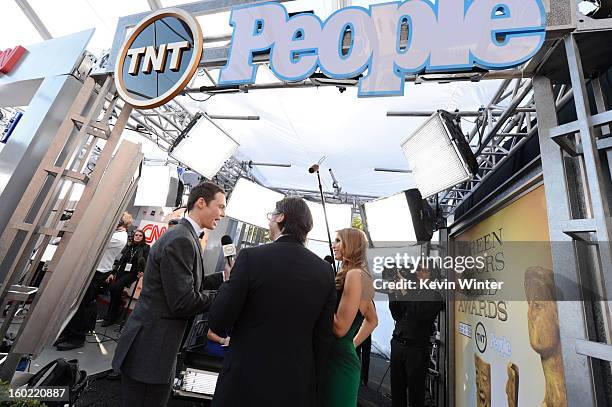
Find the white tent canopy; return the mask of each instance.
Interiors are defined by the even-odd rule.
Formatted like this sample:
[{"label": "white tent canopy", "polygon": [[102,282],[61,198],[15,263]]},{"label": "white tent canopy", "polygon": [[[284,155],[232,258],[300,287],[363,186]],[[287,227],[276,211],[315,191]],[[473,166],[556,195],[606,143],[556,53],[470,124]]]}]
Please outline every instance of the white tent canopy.
[{"label": "white tent canopy", "polygon": [[[495,80],[480,83],[428,84],[407,84],[405,96],[385,98],[357,98],[357,88],[349,88],[342,94],[334,87],[268,90],[258,90],[243,94],[216,95],[204,103],[190,102],[189,106],[205,110],[208,114],[245,115],[260,115],[260,121],[218,121],[220,125],[240,143],[237,159],[292,164],[291,168],[258,167],[254,173],[262,183],[270,187],[313,190],[317,188],[316,176],[308,174],[308,168],[324,157],[322,176],[325,190],[332,192],[332,181],[327,169],[332,169],[344,192],[360,195],[387,196],[415,186],[411,175],[374,172],[375,167],[408,169],[409,165],[399,145],[423,122],[423,118],[386,117],[387,111],[407,110],[428,111],[440,109],[451,110],[476,110],[488,102],[499,85]],[[464,121],[466,130],[474,124]],[[266,67],[259,67],[260,71],[267,71]]]},{"label": "white tent canopy", "polygon": [[[392,110],[420,110],[453,109],[475,110],[488,103],[498,84],[496,80],[478,83],[428,84],[407,84],[404,97],[357,99],[355,88],[349,88],[342,94],[334,87],[266,90],[252,91],[246,94],[218,94],[206,102],[196,102],[184,96],[178,98],[192,112],[202,111],[219,115],[259,115],[260,121],[217,121],[240,145],[235,158],[246,161],[286,163],[291,164],[292,168],[258,167],[253,171],[260,182],[269,187],[308,190],[317,189],[316,178],[306,172],[308,168],[323,157],[327,157],[322,166],[324,190],[332,192],[331,179],[327,169],[332,168],[344,192],[359,195],[387,196],[414,186],[411,175],[373,172],[375,167],[407,169],[409,165],[402,154],[400,143],[423,122],[424,118],[388,118],[386,112]],[[95,26],[96,30],[88,49],[96,55],[101,55],[102,50],[110,48],[118,17],[151,10],[152,3],[166,7],[186,3],[179,0],[146,1],[94,0],[77,1],[61,0],[50,2],[44,0],[8,1],[2,3],[2,23],[0,27],[0,49],[42,41],[46,36],[57,37]],[[324,19],[339,6],[353,5],[364,6],[381,1],[359,0],[344,1],[330,0],[300,0],[282,3],[291,12],[311,10]],[[206,37],[231,33],[228,12],[198,17]],[[257,84],[279,82],[265,66],[260,66],[257,78]],[[30,23],[21,8],[25,2],[39,19],[41,24]],[[211,85],[204,75],[195,78],[190,86]],[[193,94],[195,99],[205,99],[204,95]],[[471,123],[464,122],[466,129],[471,127]],[[213,78],[217,76],[217,71],[212,71]]]}]

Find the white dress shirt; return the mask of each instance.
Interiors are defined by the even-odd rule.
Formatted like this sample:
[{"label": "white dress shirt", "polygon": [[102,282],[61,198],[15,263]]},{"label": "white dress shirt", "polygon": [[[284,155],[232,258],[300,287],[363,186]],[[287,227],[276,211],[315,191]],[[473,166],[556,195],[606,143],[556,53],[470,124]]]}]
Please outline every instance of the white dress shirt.
[{"label": "white dress shirt", "polygon": [[111,271],[113,267],[114,261],[119,257],[122,250],[127,243],[128,237],[126,230],[116,230],[113,234],[104,251],[101,259],[97,267],[97,271],[103,273],[107,273]]},{"label": "white dress shirt", "polygon": [[201,228],[198,223],[194,220],[187,214],[186,213],[185,217],[190,223],[194,229],[199,239],[201,235],[203,231],[204,233],[204,228]]}]

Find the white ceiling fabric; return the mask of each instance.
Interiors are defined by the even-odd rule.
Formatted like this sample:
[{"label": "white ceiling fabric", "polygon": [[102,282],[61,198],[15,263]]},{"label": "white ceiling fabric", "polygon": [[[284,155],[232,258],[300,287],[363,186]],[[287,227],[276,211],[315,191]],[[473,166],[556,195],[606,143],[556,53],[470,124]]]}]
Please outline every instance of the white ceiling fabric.
[{"label": "white ceiling fabric", "polygon": [[[409,118],[385,117],[388,110],[426,110],[447,109],[475,110],[487,103],[498,86],[498,80],[479,83],[470,83],[406,85],[404,97],[358,99],[355,88],[349,88],[342,94],[334,87],[267,90],[252,91],[246,94],[218,94],[205,103],[194,102],[186,97],[178,98],[193,111],[204,110],[210,114],[227,115],[260,115],[261,121],[216,121],[241,144],[236,156],[240,160],[292,164],[291,168],[258,167],[253,171],[259,181],[270,187],[313,190],[317,188],[316,177],[307,173],[307,169],[323,157],[327,157],[322,166],[322,177],[325,190],[332,191],[332,181],[327,169],[332,168],[344,192],[362,195],[387,196],[415,186],[411,175],[373,172],[374,167],[408,169],[409,165],[403,155],[399,144],[423,122],[425,118]],[[40,0],[28,0],[52,36],[60,36],[92,27],[97,28],[88,49],[96,55],[111,45],[118,17],[151,10],[146,0],[58,0],[51,2]],[[4,0],[1,7],[0,26],[0,49],[38,42],[42,39],[13,0]],[[335,6],[346,2],[329,0],[300,0],[283,3],[290,12],[312,10],[323,19],[333,11]],[[216,35],[230,32],[228,12],[199,17],[206,35]],[[256,83],[279,82],[266,67],[260,67]],[[350,4],[362,6],[383,1],[351,0]],[[178,0],[162,0],[162,6],[172,6],[187,2]],[[204,76],[196,79],[191,85],[211,84]],[[464,122],[465,131],[471,128],[470,123]],[[211,73],[216,79],[219,71]],[[197,99],[206,95],[194,94]]]},{"label": "white ceiling fabric", "polygon": [[[307,173],[308,168],[325,156],[321,171],[325,190],[332,191],[332,181],[328,169],[332,169],[344,192],[363,195],[386,196],[415,186],[411,175],[374,172],[375,167],[406,169],[410,168],[399,145],[426,119],[422,118],[386,117],[387,111],[398,110],[411,110],[424,111],[442,109],[475,110],[488,103],[499,84],[496,80],[478,83],[470,83],[406,85],[404,97],[370,98],[356,98],[357,88],[349,88],[342,94],[334,87],[267,90],[252,91],[246,94],[219,94],[204,103],[189,102],[183,97],[182,102],[199,107],[212,115],[260,115],[260,121],[216,121],[241,144],[237,154],[237,159],[291,164],[292,168],[257,167],[255,174],[261,182],[271,187],[313,190],[317,188],[316,177]],[[464,122],[464,130],[471,130],[471,123]]]}]

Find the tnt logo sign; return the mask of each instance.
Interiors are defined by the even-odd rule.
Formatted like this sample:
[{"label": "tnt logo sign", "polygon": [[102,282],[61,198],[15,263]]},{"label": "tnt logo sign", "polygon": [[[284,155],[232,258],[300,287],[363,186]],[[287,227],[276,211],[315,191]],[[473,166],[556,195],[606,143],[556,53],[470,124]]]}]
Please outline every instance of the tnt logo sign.
[{"label": "tnt logo sign", "polygon": [[133,48],[128,50],[127,55],[131,60],[128,70],[130,75],[138,75],[138,70],[140,65],[141,57],[144,56],[141,72],[147,74],[151,73],[152,69],[156,72],[160,73],[165,71],[166,59],[171,52],[171,60],[169,68],[172,71],[179,72],[181,64],[181,58],[183,50],[188,50],[191,46],[188,41],[181,41],[168,44],[161,44],[158,48],[152,45],[145,47]]},{"label": "tnt logo sign", "polygon": [[167,225],[162,223],[152,222],[142,222],[139,229],[143,230],[145,236],[145,240],[147,244],[151,245],[163,235],[167,229]]},{"label": "tnt logo sign", "polygon": [[485,329],[482,323],[479,322],[476,327],[474,338],[477,347],[480,352],[480,353],[484,353],[487,347],[487,334]]},{"label": "tnt logo sign", "polygon": [[177,95],[189,82],[195,73],[202,54],[202,31],[196,19],[181,9],[168,8],[151,14],[138,24],[120,49],[115,68],[115,79],[117,90],[122,99],[134,107],[141,109],[153,108],[166,103]]}]

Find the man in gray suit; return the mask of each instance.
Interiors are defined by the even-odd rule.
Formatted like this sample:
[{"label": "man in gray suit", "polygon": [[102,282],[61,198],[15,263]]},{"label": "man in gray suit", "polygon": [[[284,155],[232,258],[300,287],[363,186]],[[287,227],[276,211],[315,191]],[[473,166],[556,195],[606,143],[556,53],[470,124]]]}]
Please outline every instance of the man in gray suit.
[{"label": "man in gray suit", "polygon": [[175,226],[167,230],[152,247],[145,270],[142,290],[137,304],[125,326],[116,349],[112,365],[114,369],[122,373],[122,388],[121,405],[125,407],[150,406],[165,406],[168,401],[175,372],[177,354],[190,317],[208,310],[211,300],[201,290],[218,289],[223,281],[223,273],[217,273],[203,278],[203,261],[199,237],[205,228],[214,230],[220,218],[225,216],[226,197],[223,190],[213,183],[201,183],[191,190],[188,200],[186,216]]}]

